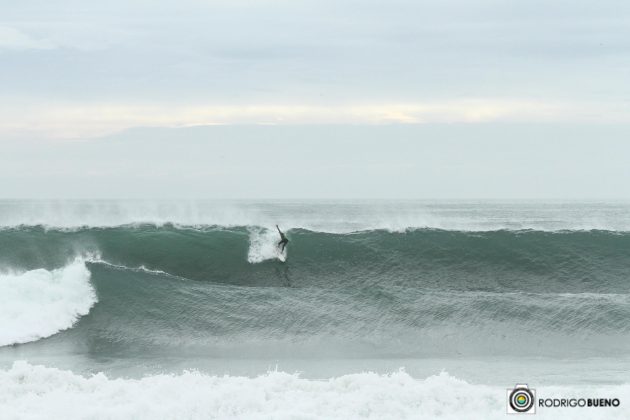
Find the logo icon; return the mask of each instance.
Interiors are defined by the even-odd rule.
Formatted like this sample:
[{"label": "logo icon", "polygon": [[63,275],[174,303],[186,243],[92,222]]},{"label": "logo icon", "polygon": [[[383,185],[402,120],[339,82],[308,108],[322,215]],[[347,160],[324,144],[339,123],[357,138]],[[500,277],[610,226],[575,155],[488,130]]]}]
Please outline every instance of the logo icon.
[{"label": "logo icon", "polygon": [[528,387],[527,384],[516,384],[513,389],[507,389],[507,413],[510,414],[524,413],[529,414],[535,414],[535,390]]}]

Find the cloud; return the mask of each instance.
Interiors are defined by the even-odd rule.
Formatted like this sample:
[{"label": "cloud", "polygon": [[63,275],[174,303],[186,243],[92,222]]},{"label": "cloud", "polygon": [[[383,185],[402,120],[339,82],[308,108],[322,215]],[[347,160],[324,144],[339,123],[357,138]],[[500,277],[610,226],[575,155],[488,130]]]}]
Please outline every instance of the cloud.
[{"label": "cloud", "polygon": [[6,49],[11,50],[46,50],[55,49],[57,45],[46,39],[39,39],[32,37],[25,33],[15,28],[8,26],[0,26],[0,50]]},{"label": "cloud", "polygon": [[12,2],[3,8],[0,29],[0,52],[27,49],[28,53],[4,53],[0,74],[2,85],[0,131],[26,137],[38,133],[60,137],[96,136],[139,126],[171,127],[218,124],[284,124],[321,123],[382,124],[393,123],[416,124],[429,123],[617,121],[629,122],[627,69],[630,64],[630,7],[608,0],[596,5],[580,1],[578,5],[564,1],[549,6],[541,0],[507,5],[491,0],[474,3],[457,0],[416,2],[408,0],[348,2],[322,1],[293,2],[284,0],[230,1],[173,0],[86,2],[78,0],[43,1]]},{"label": "cloud", "polygon": [[190,105],[173,104],[133,105],[109,103],[96,104],[60,103],[20,106],[0,107],[0,111],[5,117],[0,123],[0,134],[21,137],[37,136],[63,138],[97,137],[136,127],[182,127],[206,125],[238,125],[242,124],[275,125],[320,124],[401,124],[527,122],[557,122],[630,123],[628,105],[623,104],[565,103],[525,100],[487,99],[441,101],[417,103],[386,103],[324,106],[320,105]]}]

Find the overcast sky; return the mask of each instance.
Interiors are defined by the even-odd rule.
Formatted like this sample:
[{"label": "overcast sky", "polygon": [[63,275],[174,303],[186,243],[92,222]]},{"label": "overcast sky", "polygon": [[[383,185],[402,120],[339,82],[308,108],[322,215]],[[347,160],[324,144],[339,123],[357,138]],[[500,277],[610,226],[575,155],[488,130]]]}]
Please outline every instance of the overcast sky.
[{"label": "overcast sky", "polygon": [[[629,175],[621,156],[630,156],[626,141],[630,136],[630,4],[626,1],[403,1],[165,0],[88,2],[76,0],[0,2],[0,138],[6,152],[0,155],[0,197],[196,196],[211,197],[334,197],[471,198],[630,198]],[[185,127],[221,125],[196,129]]]}]

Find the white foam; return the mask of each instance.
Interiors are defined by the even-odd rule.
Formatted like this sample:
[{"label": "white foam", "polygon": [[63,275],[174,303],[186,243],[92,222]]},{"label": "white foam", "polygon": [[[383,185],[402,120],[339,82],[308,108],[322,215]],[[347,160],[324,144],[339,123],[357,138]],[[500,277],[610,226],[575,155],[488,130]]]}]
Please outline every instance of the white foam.
[{"label": "white foam", "polygon": [[70,328],[80,316],[86,315],[97,300],[95,292],[90,283],[90,273],[82,260],[77,260],[65,267],[51,271],[43,269],[38,269],[18,274],[10,273],[0,275],[0,346],[33,341],[50,336],[62,330]]},{"label": "white foam", "polygon": [[179,277],[164,271],[147,268],[146,266],[142,265],[135,267],[131,267],[123,265],[115,264],[102,259],[100,255],[96,254],[84,254],[85,261],[92,263],[105,265],[114,268],[123,270],[127,270],[152,274],[156,274],[165,275],[171,277]]},{"label": "white foam", "polygon": [[[54,368],[35,366],[19,360],[9,370],[0,370],[0,413],[14,419],[48,419],[52,418],[75,419],[207,419],[409,419],[429,418],[442,419],[506,419],[506,386],[492,386],[471,384],[444,373],[423,379],[415,379],[402,371],[386,375],[371,373],[350,374],[325,380],[308,380],[293,374],[274,372],[253,378],[233,376],[210,376],[195,372],[185,372],[179,375],[158,375],[137,379],[111,379],[102,373],[87,377]],[[630,385],[613,386],[537,387],[538,396],[559,397],[590,397],[619,398],[622,404],[621,408],[571,408],[539,409],[535,417],[545,419],[627,419],[627,411],[622,405],[630,399]]]},{"label": "white foam", "polygon": [[249,228],[250,236],[250,244],[248,252],[248,262],[253,263],[259,263],[266,260],[275,259],[286,260],[287,248],[282,254],[280,251],[278,246],[279,236],[277,231],[269,229],[254,227]]}]

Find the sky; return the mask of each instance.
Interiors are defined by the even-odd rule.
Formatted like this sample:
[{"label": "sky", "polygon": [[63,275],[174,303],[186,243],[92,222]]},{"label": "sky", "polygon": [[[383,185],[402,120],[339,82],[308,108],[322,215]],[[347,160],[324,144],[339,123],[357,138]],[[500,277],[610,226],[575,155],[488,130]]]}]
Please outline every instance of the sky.
[{"label": "sky", "polygon": [[73,197],[328,198],[630,198],[630,173],[623,163],[630,131],[630,3],[623,1],[403,1],[165,0],[88,2],[75,0],[0,2],[0,137],[5,153],[0,154],[0,197]]}]

